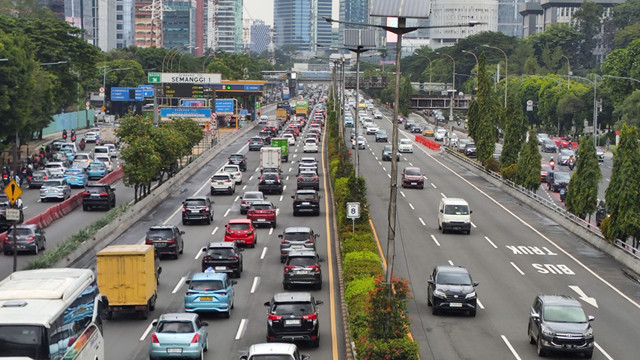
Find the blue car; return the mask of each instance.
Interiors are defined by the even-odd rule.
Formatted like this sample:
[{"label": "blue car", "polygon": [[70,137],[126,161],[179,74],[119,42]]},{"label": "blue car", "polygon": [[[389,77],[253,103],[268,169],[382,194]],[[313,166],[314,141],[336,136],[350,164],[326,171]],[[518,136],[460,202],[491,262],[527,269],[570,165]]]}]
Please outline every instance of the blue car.
[{"label": "blue car", "polygon": [[86,169],[86,172],[89,178],[89,179],[94,178],[102,178],[107,175],[108,171],[106,164],[102,162],[92,161]]},{"label": "blue car", "polygon": [[192,278],[188,281],[189,287],[185,295],[185,312],[215,312],[222,313],[224,317],[229,318],[232,307],[233,309],[234,295],[234,290],[233,285],[237,283],[235,280],[229,280],[226,273],[217,273],[209,269],[202,273],[195,273]]},{"label": "blue car", "polygon": [[88,177],[84,170],[79,168],[68,168],[63,175],[64,178],[71,187],[79,187],[83,188],[88,182]]},{"label": "blue car", "polygon": [[61,152],[66,156],[69,163],[72,163],[74,159],[75,155],[75,152],[73,148],[65,147],[63,148],[61,148],[60,151]]},{"label": "blue car", "polygon": [[208,349],[208,332],[206,328],[209,324],[201,320],[197,314],[181,313],[168,313],[160,316],[161,317],[151,323],[156,329],[151,335],[150,354],[150,359],[165,359],[169,358],[184,359],[188,358],[197,359],[204,359],[204,354]]}]

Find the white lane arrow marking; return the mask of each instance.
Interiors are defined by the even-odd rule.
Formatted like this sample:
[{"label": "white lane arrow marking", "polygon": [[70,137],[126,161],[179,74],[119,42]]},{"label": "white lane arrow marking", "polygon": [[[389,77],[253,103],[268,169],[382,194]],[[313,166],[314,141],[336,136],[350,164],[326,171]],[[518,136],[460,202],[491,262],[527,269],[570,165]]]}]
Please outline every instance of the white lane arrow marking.
[{"label": "white lane arrow marking", "polygon": [[580,287],[572,285],[569,285],[569,288],[576,292],[581,300],[582,300],[597,308],[598,308],[597,302],[595,298],[591,297],[588,297],[585,293]]}]

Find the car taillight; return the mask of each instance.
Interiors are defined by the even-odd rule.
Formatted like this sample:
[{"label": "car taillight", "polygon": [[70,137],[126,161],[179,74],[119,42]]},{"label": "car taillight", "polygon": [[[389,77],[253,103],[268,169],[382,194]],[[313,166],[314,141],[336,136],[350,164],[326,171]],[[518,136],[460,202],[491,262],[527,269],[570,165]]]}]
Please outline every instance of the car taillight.
[{"label": "car taillight", "polygon": [[311,269],[313,269],[314,272],[318,273],[320,270],[319,266],[317,265],[313,265],[308,267]]},{"label": "car taillight", "polygon": [[317,314],[313,313],[315,314],[310,314],[304,315],[303,314],[302,319],[307,320],[317,320]]},{"label": "car taillight", "polygon": [[146,239],[145,242],[145,244],[150,245],[154,244],[153,243],[153,242],[152,240]]},{"label": "car taillight", "polygon": [[203,261],[210,261],[212,260],[211,256],[208,255],[203,257]]},{"label": "car taillight", "polygon": [[231,234],[227,229],[225,232],[225,235],[230,236],[231,236]]},{"label": "car taillight", "polygon": [[312,179],[315,181],[316,180],[318,180],[318,177],[313,177]]},{"label": "car taillight", "polygon": [[90,193],[88,192],[83,192],[83,196],[86,197],[86,196],[90,196]]},{"label": "car taillight", "polygon": [[268,320],[272,321],[274,320],[279,321],[283,319],[283,317],[279,315],[273,314],[269,314],[268,316]]},{"label": "car taillight", "polygon": [[176,244],[176,240],[174,239],[170,239],[172,240],[168,240],[167,243],[170,244]]},{"label": "car taillight", "polygon": [[197,293],[192,291],[188,291],[187,290],[186,295],[193,295]]},{"label": "car taillight", "polygon": [[183,206],[182,211],[183,214],[186,213],[187,210],[185,206],[184,208]]},{"label": "car taillight", "polygon": [[241,201],[241,205],[248,205],[248,202],[246,201]]},{"label": "car taillight", "polygon": [[247,235],[252,235],[253,234],[253,230],[251,230],[247,232]]},{"label": "car taillight", "polygon": [[255,214],[255,210],[249,210],[247,214],[250,215],[254,215]]},{"label": "car taillight", "polygon": [[107,196],[109,195],[105,192],[101,192],[100,195],[101,196]]},{"label": "car taillight", "polygon": [[288,273],[295,268],[293,267],[295,266],[291,266],[287,265],[284,268],[284,272],[287,273]]},{"label": "car taillight", "polygon": [[299,177],[296,179],[300,180],[303,180],[303,177]]},{"label": "car taillight", "polygon": [[305,243],[310,244],[314,243],[313,242],[313,240],[311,239],[307,239],[309,240],[305,241]]},{"label": "car taillight", "polygon": [[30,176],[28,178],[30,182],[32,179],[32,177]]},{"label": "car taillight", "polygon": [[218,292],[218,294],[225,296],[227,295],[227,292],[225,291],[221,291],[223,292]]},{"label": "car taillight", "polygon": [[238,256],[229,256],[228,259],[233,260],[238,260]]},{"label": "car taillight", "polygon": [[191,341],[192,345],[194,343],[199,343],[199,335],[197,332],[193,337]]},{"label": "car taillight", "polygon": [[159,343],[159,341],[155,333],[154,332],[151,336],[151,342],[154,343]]},{"label": "car taillight", "polygon": [[47,180],[49,178],[46,176],[44,176],[44,180]]},{"label": "car taillight", "polygon": [[35,240],[35,237],[34,236],[30,236],[28,239],[29,242],[30,240],[30,242]]},{"label": "car taillight", "polygon": [[209,208],[207,205],[203,210],[206,212],[210,211],[209,210]]}]

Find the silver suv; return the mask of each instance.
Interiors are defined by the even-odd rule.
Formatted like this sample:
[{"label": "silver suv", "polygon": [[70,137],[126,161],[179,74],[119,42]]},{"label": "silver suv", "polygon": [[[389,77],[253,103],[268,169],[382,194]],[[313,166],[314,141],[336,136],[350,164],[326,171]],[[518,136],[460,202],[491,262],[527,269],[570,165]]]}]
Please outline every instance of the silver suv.
[{"label": "silver suv", "polygon": [[280,259],[281,263],[284,263],[290,251],[315,250],[315,242],[319,235],[314,233],[312,229],[308,227],[287,227],[282,234],[277,236],[281,239],[280,250]]},{"label": "silver suv", "polygon": [[305,360],[310,359],[310,356],[306,354],[300,354],[296,345],[288,343],[263,343],[251,345],[247,354],[240,356],[240,360],[255,360],[259,359],[280,360]]}]

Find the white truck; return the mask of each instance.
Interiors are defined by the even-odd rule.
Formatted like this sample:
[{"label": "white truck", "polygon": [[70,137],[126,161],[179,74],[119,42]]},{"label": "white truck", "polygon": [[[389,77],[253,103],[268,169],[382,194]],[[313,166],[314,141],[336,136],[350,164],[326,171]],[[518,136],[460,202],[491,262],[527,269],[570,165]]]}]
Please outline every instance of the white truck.
[{"label": "white truck", "polygon": [[280,172],[281,156],[281,149],[278,147],[262,147],[260,155],[260,167],[261,171],[268,168],[273,169],[278,169]]},{"label": "white truck", "polygon": [[116,133],[116,127],[112,126],[103,126],[101,127],[100,128],[100,143],[103,144],[112,144],[117,145],[118,143],[118,139]]}]

